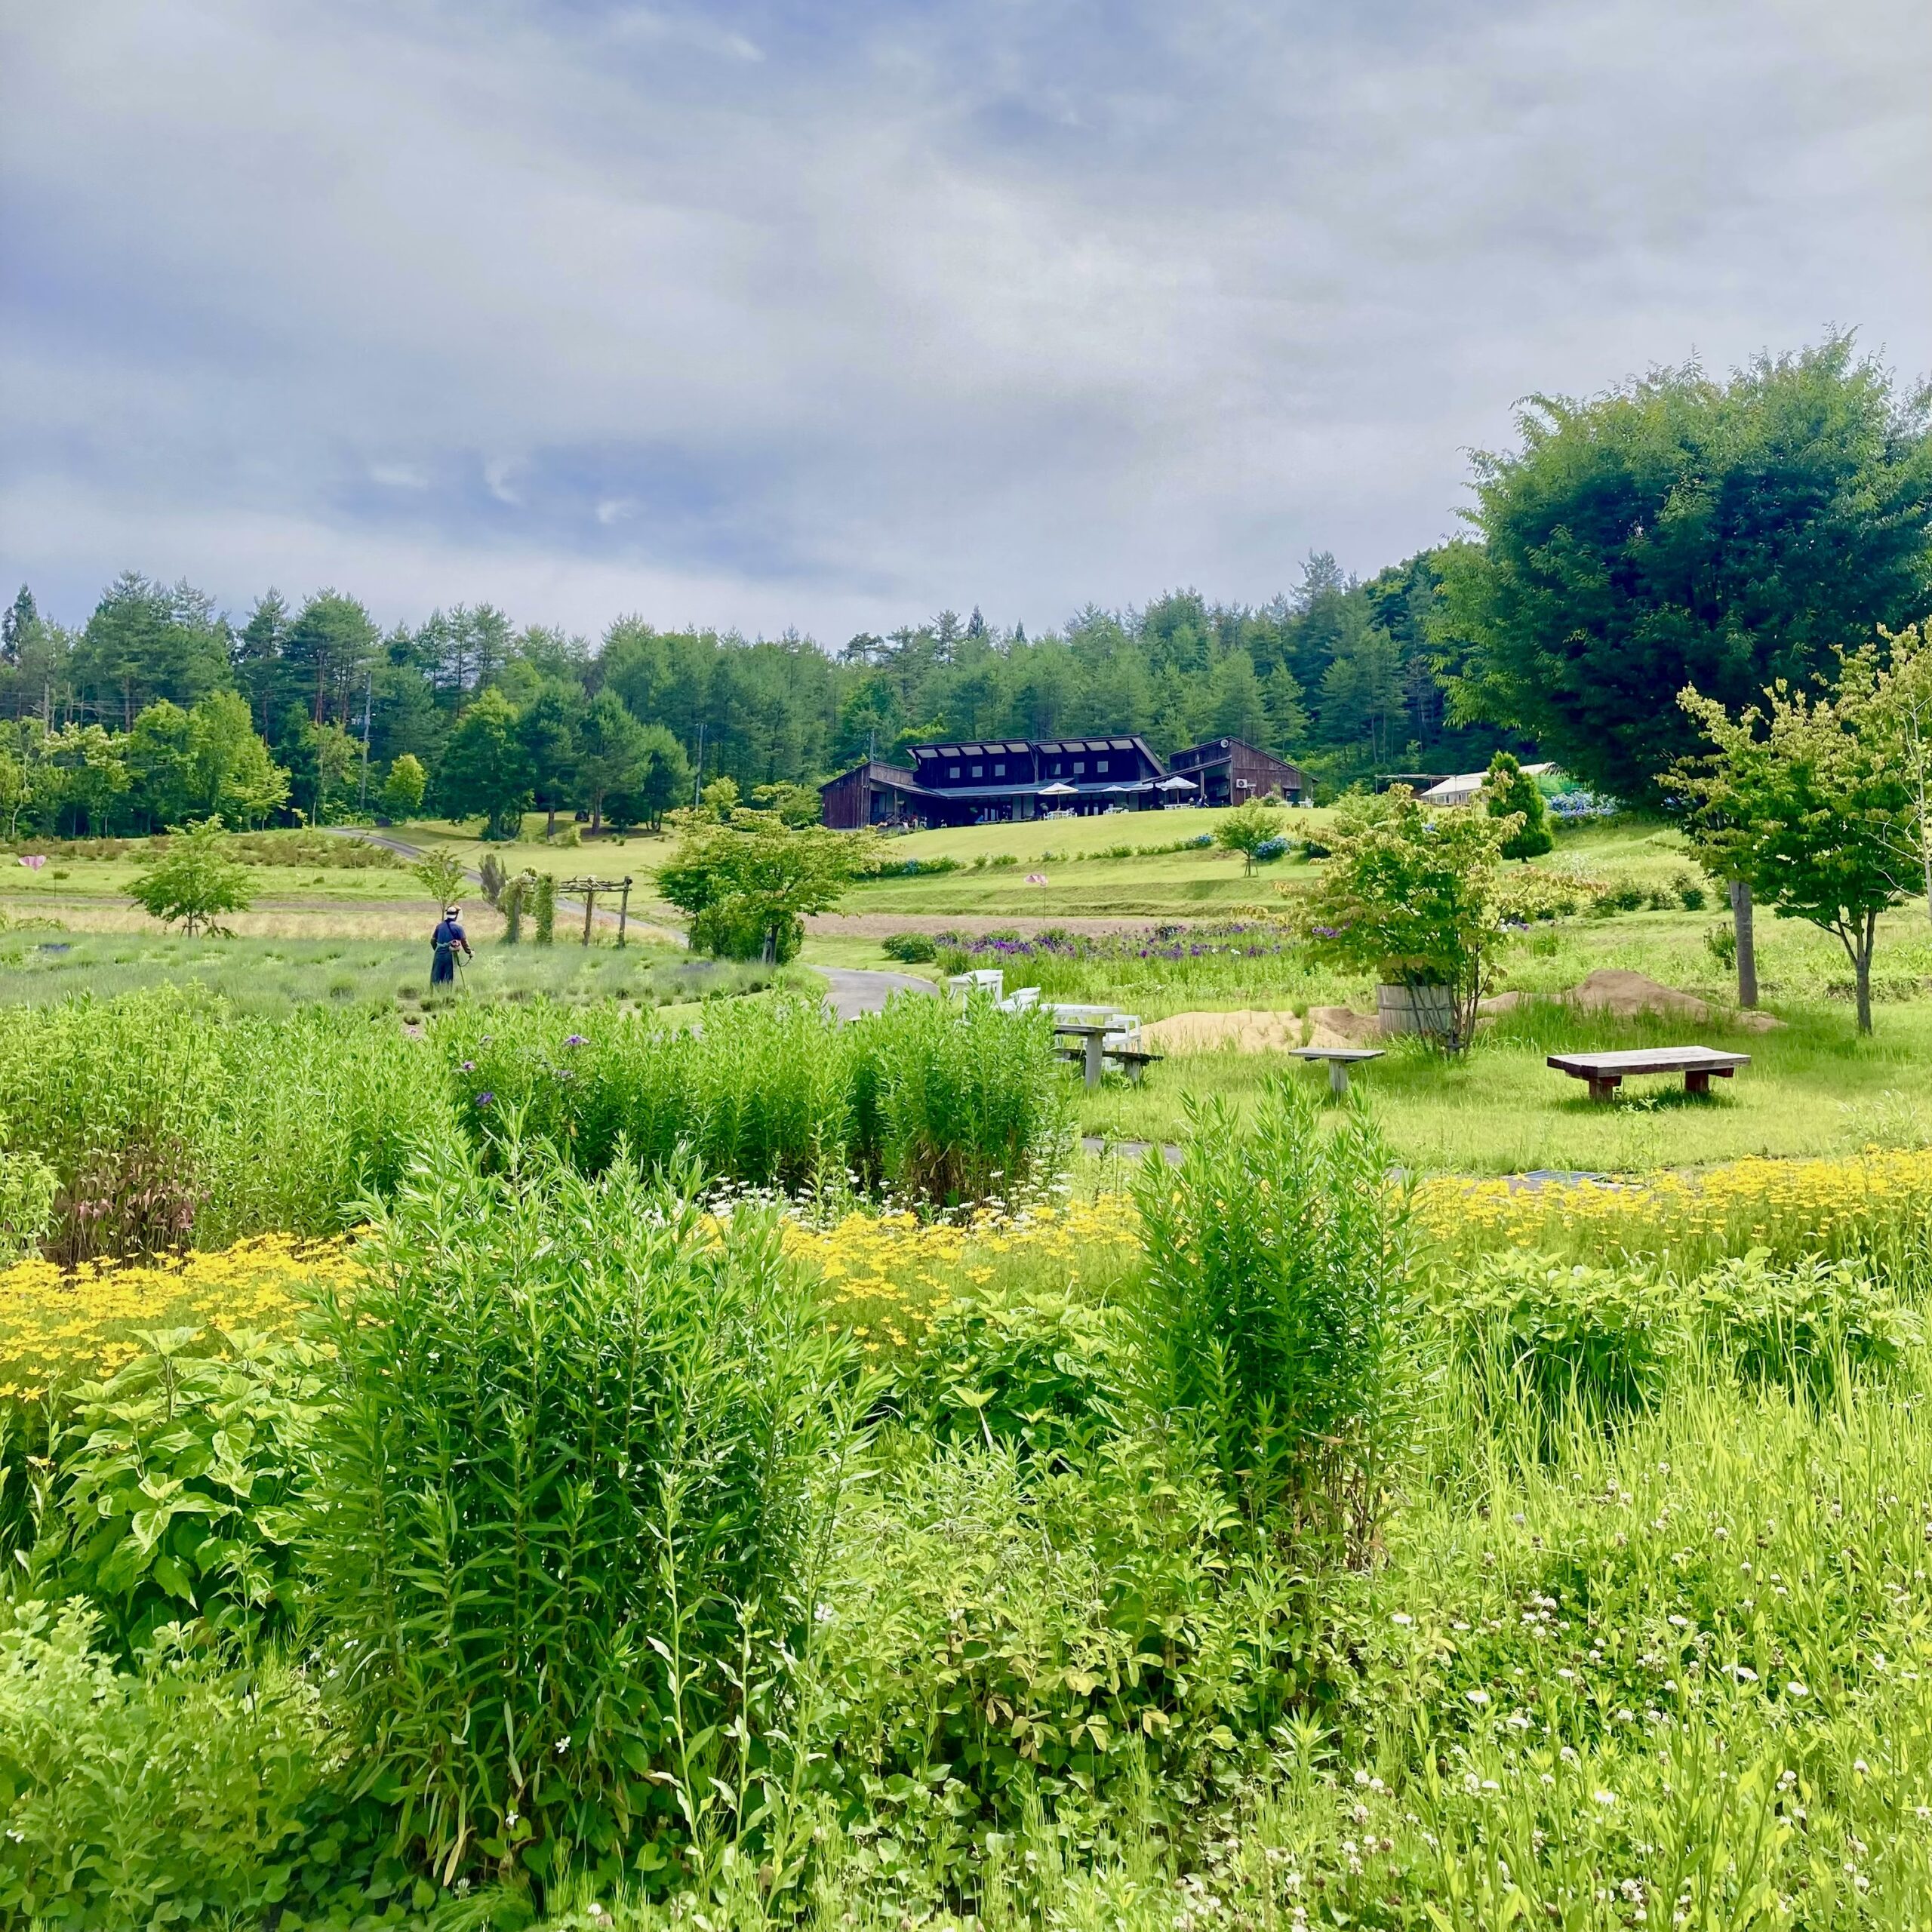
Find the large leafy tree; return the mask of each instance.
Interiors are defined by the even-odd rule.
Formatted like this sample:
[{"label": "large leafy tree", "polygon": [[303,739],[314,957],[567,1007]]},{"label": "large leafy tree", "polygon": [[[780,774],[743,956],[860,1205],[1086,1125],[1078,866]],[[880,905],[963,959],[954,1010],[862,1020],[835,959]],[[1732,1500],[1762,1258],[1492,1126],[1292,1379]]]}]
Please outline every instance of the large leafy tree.
[{"label": "large leafy tree", "polygon": [[591,814],[591,832],[601,831],[606,795],[632,792],[638,785],[649,756],[643,728],[614,693],[605,691],[586,709],[574,733],[579,786]]},{"label": "large leafy tree", "polygon": [[488,688],[460,716],[451,734],[437,776],[438,801],[453,818],[482,818],[487,837],[504,839],[515,836],[532,794],[530,761],[516,733],[517,716],[513,707],[498,690]]},{"label": "large leafy tree", "polygon": [[291,790],[288,774],[275,764],[264,740],[256,733],[248,701],[235,691],[218,691],[204,699],[189,715],[189,780],[194,805],[239,830],[259,823],[285,804]]},{"label": "large leafy tree", "polygon": [[555,833],[557,811],[570,804],[577,777],[577,752],[574,726],[580,706],[571,688],[557,678],[546,678],[519,712],[517,728],[518,740],[529,761],[535,803],[547,814],[546,835]]},{"label": "large leafy tree", "polygon": [[106,589],[90,619],[74,654],[72,673],[98,715],[110,718],[125,732],[148,704],[164,698],[185,708],[229,681],[230,641],[226,622],[216,614],[211,598],[183,582],[170,587],[128,571]]},{"label": "large leafy tree", "polygon": [[1797,684],[1826,667],[1835,645],[1918,617],[1932,607],[1932,448],[1927,394],[1898,395],[1884,368],[1838,335],[1799,354],[1761,360],[1721,382],[1695,366],[1661,371],[1589,401],[1537,397],[1520,414],[1521,450],[1477,459],[1475,537],[1443,551],[1441,630],[1465,654],[1451,693],[1457,713],[1518,729],[1592,787],[1635,803],[1663,803],[1666,772],[1697,746],[1694,721],[1674,700],[1685,685],[1735,709],[1780,677]]}]

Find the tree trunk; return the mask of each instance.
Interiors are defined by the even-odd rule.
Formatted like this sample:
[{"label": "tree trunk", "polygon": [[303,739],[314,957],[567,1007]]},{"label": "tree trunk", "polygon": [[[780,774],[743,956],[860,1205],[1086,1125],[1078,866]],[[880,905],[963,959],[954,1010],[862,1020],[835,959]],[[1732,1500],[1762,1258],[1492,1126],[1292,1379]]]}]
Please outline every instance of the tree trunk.
[{"label": "tree trunk", "polygon": [[1870,968],[1875,940],[1876,913],[1868,915],[1859,931],[1858,943],[1854,952],[1857,1029],[1861,1035],[1869,1035],[1873,1031],[1871,1008]]},{"label": "tree trunk", "polygon": [[1752,897],[1749,884],[1741,880],[1730,881],[1729,891],[1733,914],[1739,1006],[1748,1009],[1756,1008],[1759,1001],[1755,950],[1755,934]]},{"label": "tree trunk", "polygon": [[556,828],[556,807],[553,801],[547,807],[546,838],[554,838]]}]

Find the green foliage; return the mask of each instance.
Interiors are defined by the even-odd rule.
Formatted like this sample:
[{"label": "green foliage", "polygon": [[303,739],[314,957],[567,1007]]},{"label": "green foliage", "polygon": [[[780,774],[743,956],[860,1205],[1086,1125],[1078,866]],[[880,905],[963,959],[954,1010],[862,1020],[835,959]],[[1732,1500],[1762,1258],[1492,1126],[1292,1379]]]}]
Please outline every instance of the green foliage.
[{"label": "green foliage", "polygon": [[237,1334],[220,1358],[193,1352],[203,1340],[191,1330],[168,1330],[144,1337],[149,1346],[104,1382],[85,1383],[75,1392],[69,1426],[54,1454],[60,1477],[27,1573],[37,1593],[55,1599],[81,1592],[102,1610],[115,1641],[128,1652],[143,1647],[163,1623],[199,1622],[208,1634],[255,1643],[286,1623],[294,1608],[295,1496],[322,1386],[314,1352]]},{"label": "green foliage", "polygon": [[1331,1128],[1305,1084],[1274,1083],[1247,1123],[1218,1101],[1192,1110],[1183,1161],[1177,1171],[1150,1152],[1136,1189],[1147,1257],[1144,1292],[1137,1312],[1143,1400],[1149,1413],[1201,1446],[1257,1519],[1287,1510],[1315,1526],[1343,1527],[1358,1542],[1371,1532],[1380,1509],[1409,1260],[1404,1204],[1387,1186],[1388,1151],[1365,1118],[1352,1111]]},{"label": "green foliage", "polygon": [[1070,1149],[1066,1089],[1053,1057],[1050,1020],[1038,1011],[1008,1014],[978,1001],[964,1011],[940,1000],[910,992],[893,998],[883,1011],[856,1022],[854,1115],[859,1128],[858,1171],[881,1179],[906,1200],[951,1204],[1020,1195],[1054,1179]]},{"label": "green foliage", "polygon": [[434,1043],[454,1070],[462,1115],[480,1143],[493,1147],[519,1134],[551,1140],[584,1171],[600,1171],[624,1152],[647,1173],[668,1174],[688,1148],[711,1174],[743,1184],[808,1192],[846,1183],[888,1188],[910,1201],[941,1204],[1014,1195],[1052,1180],[1068,1152],[1064,1090],[1043,1020],[977,1007],[965,1014],[932,999],[910,996],[845,1027],[820,1001],[797,998],[712,1004],[700,1032],[665,1026],[616,1008],[468,1010],[437,1017]]},{"label": "green foliage", "polygon": [[932,1321],[898,1387],[909,1423],[937,1441],[956,1445],[1013,1444],[1035,1455],[1048,1455],[1090,1444],[1100,1434],[1118,1431],[1124,1420],[1124,1392],[1131,1385],[1131,1334],[1119,1310],[1095,1304],[1070,1284],[1044,1283],[1021,1289],[1008,1284],[988,1287],[949,1300]]},{"label": "green foliage", "polygon": [[1731,709],[1749,704],[1777,678],[1797,682],[1826,668],[1836,646],[1923,614],[1932,515],[1932,446],[1926,397],[1895,394],[1886,371],[1840,334],[1796,355],[1761,358],[1725,383],[1694,365],[1653,374],[1589,401],[1539,396],[1520,412],[1521,451],[1477,458],[1478,541],[1451,544],[1439,554],[1444,580],[1440,635],[1467,641],[1468,660],[1451,688],[1459,713],[1514,727],[1593,789],[1635,804],[1660,804],[1669,767],[1697,749],[1694,733],[1669,697],[1688,683]]},{"label": "green foliage", "polygon": [[1478,1004],[1490,988],[1509,908],[1500,865],[1501,848],[1514,823],[1463,809],[1433,813],[1419,804],[1409,787],[1398,785],[1379,795],[1354,794],[1343,801],[1327,840],[1333,854],[1300,909],[1303,928],[1317,956],[1376,974],[1386,983],[1449,989],[1453,1014],[1444,1042],[1452,1051],[1466,1048],[1473,1039]]},{"label": "green foliage", "polygon": [[1537,1415],[1546,1442],[1549,1420],[1571,1409],[1595,1421],[1609,1420],[1647,1408],[1661,1398],[1672,1365],[1687,1345],[1679,1297],[1669,1284],[1643,1272],[1556,1263],[1539,1254],[1518,1251],[1490,1258],[1470,1277],[1444,1284],[1437,1312],[1455,1353],[1470,1371],[1479,1397],[1494,1411],[1522,1402]]},{"label": "green foliage", "polygon": [[427,787],[427,774],[420,760],[412,752],[404,752],[392,761],[380,796],[384,815],[396,823],[406,823],[420,814]]},{"label": "green foliage", "polygon": [[189,937],[197,932],[221,933],[217,915],[245,909],[252,903],[254,891],[245,869],[229,856],[223,821],[212,817],[173,830],[162,854],[129,883],[129,895],[152,916],[170,925],[179,921]]},{"label": "green foliage", "polygon": [[426,1046],[351,1015],[309,1007],[280,1022],[238,1016],[197,988],[169,988],[100,1003],[81,998],[47,1007],[0,1006],[0,1107],[9,1155],[34,1154],[59,1176],[55,1240],[69,1258],[166,1247],[191,1234],[204,1245],[275,1229],[320,1232],[344,1227],[363,1191],[392,1189],[417,1146],[456,1131],[448,1088]]},{"label": "green foliage", "polygon": [[1922,813],[1897,753],[1887,709],[1878,690],[1875,657],[1863,652],[1844,660],[1840,688],[1833,697],[1812,699],[1780,683],[1734,721],[1720,703],[1687,687],[1681,701],[1715,750],[1681,768],[1678,780],[1692,803],[1689,828],[1711,871],[1743,881],[1781,915],[1802,918],[1838,937],[1854,971],[1859,1032],[1871,1032],[1870,971],[1879,917],[1918,886]]},{"label": "green foliage", "polygon": [[439,917],[442,909],[457,901],[465,882],[466,870],[460,860],[446,848],[434,848],[425,852],[410,868],[421,881],[437,907]]},{"label": "green foliage", "polygon": [[536,881],[534,872],[527,871],[507,879],[502,890],[499,906],[505,921],[503,942],[506,946],[515,946],[521,943],[523,915],[532,894]]},{"label": "green foliage", "polygon": [[307,1838],[316,1792],[335,1770],[335,1747],[318,1714],[314,1688],[272,1658],[245,1673],[223,1669],[215,1657],[164,1637],[136,1673],[125,1672],[97,1642],[100,1614],[78,1600],[57,1607],[28,1600],[0,1613],[0,1807],[9,1827],[0,1838],[0,1920],[76,1932],[146,1932],[155,1925],[266,1923],[300,1890],[297,1872],[317,1854]]},{"label": "green foliage", "polygon": [[[51,1224],[59,1179],[54,1168],[32,1151],[23,1149],[0,1152],[0,1267],[35,1255]],[[0,1122],[0,1149],[5,1146],[8,1137]]]},{"label": "green foliage", "polygon": [[1257,849],[1279,835],[1280,819],[1256,801],[1232,811],[1216,827],[1213,835],[1215,842],[1226,851],[1238,853],[1243,857],[1244,875],[1253,873]]},{"label": "green foliage", "polygon": [[1500,850],[1503,858],[1526,860],[1550,851],[1554,844],[1543,795],[1537,780],[1524,773],[1514,754],[1499,749],[1491,761],[1484,792],[1485,808],[1491,818],[1518,820],[1518,823],[1504,840]]},{"label": "green foliage", "polygon": [[456,720],[437,772],[437,795],[442,808],[454,818],[481,818],[485,838],[503,839],[515,837],[531,800],[533,776],[527,754],[516,734],[516,711],[503,693],[493,686],[483,691]]},{"label": "green foliage", "polygon": [[491,1179],[447,1150],[420,1172],[372,1230],[368,1285],[330,1315],[340,1399],[318,1446],[329,1499],[315,1527],[318,1584],[354,1727],[359,1786],[405,1795],[400,1829],[446,1876],[485,1862],[558,1881],[574,1866],[614,1875],[663,1832],[704,1838],[725,1775],[731,1811],[749,1804],[749,1782],[771,1769],[789,1663],[812,1626],[811,1566],[854,1441],[846,1350],[789,1276],[773,1221],[745,1209],[709,1235],[690,1186],[650,1187],[626,1163],[595,1179],[511,1151],[507,1173]]},{"label": "green foliage", "polygon": [[957,1895],[986,1884],[987,1826],[1009,1832],[1044,1816],[1057,1821],[1056,1838],[1139,1815],[1143,1829],[1181,1831],[1229,1769],[1304,1700],[1338,1701],[1347,1691],[1334,1639],[1285,1567],[1229,1545],[1238,1524],[1212,1477],[1169,1466],[1145,1441],[1105,1438],[1083,1454],[1033,1460],[1005,1443],[929,1453],[909,1442],[850,1524],[817,1675],[840,1741],[823,1775],[860,1826],[860,1845],[888,1840],[852,1876],[875,1900],[899,1881]]},{"label": "green foliage", "polygon": [[1841,1370],[1878,1373],[1897,1368],[1924,1340],[1921,1314],[1902,1305],[1895,1289],[1854,1259],[1807,1256],[1789,1266],[1777,1266],[1761,1247],[1725,1260],[1699,1278],[1694,1285],[1699,1317],[1718,1350],[1747,1381],[1830,1394]]},{"label": "green foliage", "polygon": [[555,881],[554,875],[546,872],[538,875],[532,894],[535,928],[535,944],[548,947],[554,943],[555,912]]},{"label": "green foliage", "polygon": [[881,943],[881,949],[888,958],[907,964],[928,963],[937,958],[938,948],[934,939],[926,934],[912,931],[889,935]]},{"label": "green foliage", "polygon": [[[684,818],[678,845],[657,875],[658,891],[667,901],[691,915],[692,944],[717,956],[781,961],[795,955],[802,937],[802,915],[835,906],[851,880],[866,866],[870,850],[868,835],[831,831],[817,825],[795,829],[772,813],[745,811],[727,800],[710,808],[724,814],[716,823],[697,816]],[[712,793],[728,780],[706,788],[708,803]]]}]

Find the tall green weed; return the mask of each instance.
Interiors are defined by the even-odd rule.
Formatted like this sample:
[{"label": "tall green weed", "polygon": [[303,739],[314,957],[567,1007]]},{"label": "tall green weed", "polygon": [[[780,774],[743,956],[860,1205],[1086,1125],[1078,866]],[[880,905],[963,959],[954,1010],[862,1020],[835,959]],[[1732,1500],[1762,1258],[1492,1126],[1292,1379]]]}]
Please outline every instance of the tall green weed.
[{"label": "tall green weed", "polygon": [[1331,1128],[1306,1085],[1277,1081],[1246,1122],[1219,1100],[1190,1108],[1189,1135],[1178,1169],[1150,1152],[1137,1186],[1147,1260],[1137,1316],[1143,1397],[1152,1413],[1202,1446],[1257,1518],[1284,1509],[1364,1537],[1379,1506],[1400,1352],[1397,1327],[1408,1297],[1409,1241],[1404,1196],[1389,1184],[1388,1152],[1365,1115],[1351,1110]]},{"label": "tall green weed", "polygon": [[838,1500],[856,1428],[849,1352],[790,1275],[772,1219],[745,1211],[710,1234],[688,1173],[654,1186],[622,1159],[595,1177],[509,1143],[493,1175],[459,1146],[441,1149],[374,1221],[366,1285],[327,1316],[340,1399],[320,1438],[314,1554],[318,1607],[332,1632],[364,1788],[400,1803],[398,1832],[447,1878],[482,1864],[556,1883],[570,1870],[648,1869],[717,1829],[720,1805],[745,1828],[783,1719],[788,1670],[813,1630],[814,1553]]}]

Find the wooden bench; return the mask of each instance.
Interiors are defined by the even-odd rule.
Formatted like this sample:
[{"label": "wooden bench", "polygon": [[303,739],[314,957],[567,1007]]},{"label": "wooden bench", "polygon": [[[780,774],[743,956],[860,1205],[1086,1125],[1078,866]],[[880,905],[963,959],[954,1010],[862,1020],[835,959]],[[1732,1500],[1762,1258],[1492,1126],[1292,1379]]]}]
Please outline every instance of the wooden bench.
[{"label": "wooden bench", "polygon": [[1327,1063],[1331,1094],[1338,1098],[1349,1091],[1349,1066],[1383,1057],[1385,1050],[1354,1048],[1307,1047],[1288,1049],[1291,1056],[1306,1061]]},{"label": "wooden bench", "polygon": [[1587,1082],[1592,1100],[1607,1102],[1626,1076],[1683,1073],[1687,1094],[1709,1094],[1712,1076],[1731,1078],[1737,1069],[1750,1064],[1749,1054],[1718,1051],[1699,1045],[1678,1048],[1549,1056],[1546,1064],[1550,1068]]}]

